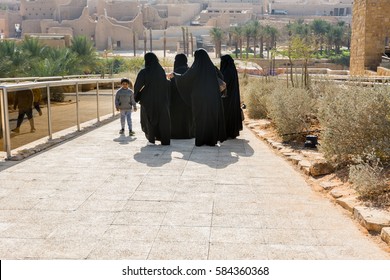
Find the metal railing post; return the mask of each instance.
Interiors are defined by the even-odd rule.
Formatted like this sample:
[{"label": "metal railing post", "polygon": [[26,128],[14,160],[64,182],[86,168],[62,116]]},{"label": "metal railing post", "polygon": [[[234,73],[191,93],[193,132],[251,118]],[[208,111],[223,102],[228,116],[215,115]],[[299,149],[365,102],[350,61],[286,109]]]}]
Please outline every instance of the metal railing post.
[{"label": "metal railing post", "polygon": [[114,85],[114,81],[112,81],[112,115],[115,116],[115,98]]},{"label": "metal railing post", "polygon": [[49,140],[51,140],[53,139],[52,124],[51,107],[51,103],[50,98],[51,100],[50,93],[50,86],[51,85],[47,84],[47,105],[48,123],[48,128]]},{"label": "metal railing post", "polygon": [[76,114],[77,130],[80,131],[81,131],[80,124],[79,106],[79,89],[78,91],[79,85],[77,81],[76,84]]},{"label": "metal railing post", "polygon": [[10,130],[9,119],[8,106],[8,102],[7,89],[3,87],[1,97],[0,95],[1,101],[1,108],[2,120],[3,136],[4,142],[3,140],[4,150],[6,152],[8,160],[10,157],[11,159],[11,149]]},{"label": "metal railing post", "polygon": [[96,89],[96,93],[97,107],[97,122],[100,122],[100,118],[99,103],[99,83],[97,80],[96,85],[97,85]]}]

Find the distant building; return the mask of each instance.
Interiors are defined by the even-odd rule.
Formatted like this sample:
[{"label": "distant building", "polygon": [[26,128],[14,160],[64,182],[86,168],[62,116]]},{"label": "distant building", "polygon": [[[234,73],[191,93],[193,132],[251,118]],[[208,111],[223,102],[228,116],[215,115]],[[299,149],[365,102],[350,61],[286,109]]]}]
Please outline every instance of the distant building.
[{"label": "distant building", "polygon": [[[314,16],[312,15],[321,16],[352,16],[352,12],[353,0],[264,0],[265,2],[266,9],[269,14],[282,15],[285,13],[279,13],[279,11],[285,11],[287,15],[296,16]],[[272,10],[277,11],[277,12],[272,13]]]},{"label": "distant building", "polygon": [[130,50],[134,48],[144,49],[144,40],[149,41],[152,37],[152,46],[157,49],[162,49],[164,44],[167,49],[175,51],[183,40],[181,27],[186,26],[194,37],[192,41],[201,45],[203,41],[210,45],[209,31],[211,27],[227,28],[233,25],[242,24],[270,13],[271,9],[275,11],[286,11],[288,16],[301,15],[325,14],[337,16],[350,14],[352,0],[271,0],[128,0],[7,0],[0,0],[1,7],[6,7],[0,10],[0,35],[4,38],[15,38],[27,36],[36,36],[41,39],[45,37],[37,34],[50,34],[44,38],[56,35],[68,38],[83,35],[92,40],[98,50]]}]

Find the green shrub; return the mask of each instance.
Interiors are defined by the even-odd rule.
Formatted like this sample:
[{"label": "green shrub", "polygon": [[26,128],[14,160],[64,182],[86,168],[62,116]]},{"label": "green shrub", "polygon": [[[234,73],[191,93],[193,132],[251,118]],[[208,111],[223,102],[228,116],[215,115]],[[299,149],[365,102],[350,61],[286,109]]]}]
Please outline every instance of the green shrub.
[{"label": "green shrub", "polygon": [[325,92],[319,102],[319,117],[322,129],[320,149],[328,160],[344,165],[349,163],[352,159],[368,153],[372,151],[382,162],[388,161],[390,157],[390,102],[388,88],[379,86],[375,87],[347,86],[341,86],[338,90]]},{"label": "green shrub", "polygon": [[65,98],[65,96],[63,92],[52,92],[50,96],[51,98],[49,99],[53,102],[63,102]]},{"label": "green shrub", "polygon": [[278,133],[282,137],[284,141],[291,141],[302,137],[302,135],[295,133],[298,133],[310,130],[311,123],[310,121],[310,117],[315,110],[315,101],[309,91],[301,88],[292,88],[294,87],[286,88],[285,82],[279,82],[276,86],[272,93],[267,99],[267,105],[270,116]]},{"label": "green shrub", "polygon": [[390,189],[384,171],[384,169],[379,159],[372,153],[363,157],[359,157],[355,160],[355,164],[350,166],[349,173],[349,180],[353,185],[362,200],[373,202],[375,206],[383,206],[390,205]]},{"label": "green shrub", "polygon": [[250,77],[244,77],[240,83],[242,95],[242,100],[246,105],[248,115],[250,118],[257,119],[268,118],[267,98],[272,92],[275,87],[275,83],[268,83],[262,79]]}]

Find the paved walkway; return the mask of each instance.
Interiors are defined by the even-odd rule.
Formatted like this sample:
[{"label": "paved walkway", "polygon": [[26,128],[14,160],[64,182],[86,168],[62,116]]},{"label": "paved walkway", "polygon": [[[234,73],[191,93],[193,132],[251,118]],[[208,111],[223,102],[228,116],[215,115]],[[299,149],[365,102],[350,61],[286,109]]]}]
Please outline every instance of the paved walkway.
[{"label": "paved walkway", "polygon": [[146,146],[146,140],[140,129],[138,112],[133,121],[137,137],[118,136],[119,119],[5,169],[0,172],[0,259],[241,259],[390,259],[390,255],[358,230],[357,226],[345,212],[311,189],[289,163],[279,157],[265,144],[259,140],[246,128],[239,139],[226,141],[219,147],[194,147],[194,140],[173,140],[171,146]]}]

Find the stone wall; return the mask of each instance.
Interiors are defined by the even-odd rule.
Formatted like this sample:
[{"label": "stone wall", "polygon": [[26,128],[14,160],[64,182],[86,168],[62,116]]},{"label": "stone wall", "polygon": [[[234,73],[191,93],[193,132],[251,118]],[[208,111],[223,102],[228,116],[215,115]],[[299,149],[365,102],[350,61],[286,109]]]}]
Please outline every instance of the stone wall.
[{"label": "stone wall", "polygon": [[377,70],[378,75],[381,76],[390,76],[390,69],[385,68],[381,67],[378,67]]},{"label": "stone wall", "polygon": [[350,75],[364,75],[366,69],[367,70],[376,71],[381,62],[381,57],[384,52],[386,39],[390,37],[390,6],[388,0],[355,0],[353,10],[351,48]]}]

